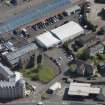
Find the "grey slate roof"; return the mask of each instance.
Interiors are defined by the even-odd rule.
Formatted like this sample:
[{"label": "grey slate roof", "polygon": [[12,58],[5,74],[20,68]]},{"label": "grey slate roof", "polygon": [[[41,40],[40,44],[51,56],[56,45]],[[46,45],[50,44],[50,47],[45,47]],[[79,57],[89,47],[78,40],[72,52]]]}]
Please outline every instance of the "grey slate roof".
[{"label": "grey slate roof", "polygon": [[104,49],[104,45],[102,44],[98,44],[94,46],[95,47],[90,48],[90,53],[93,54],[103,49]]},{"label": "grey slate roof", "polygon": [[16,83],[14,80],[14,82],[4,81],[0,81],[0,88],[9,87],[15,87]]},{"label": "grey slate roof", "polygon": [[7,78],[8,78],[14,75],[14,74],[9,68],[5,66],[0,63],[0,74],[1,74]]},{"label": "grey slate roof", "polygon": [[14,64],[18,62],[20,58],[21,57],[29,52],[33,50],[37,50],[37,48],[36,44],[32,43],[29,44],[20,48],[13,52],[8,53],[5,55],[8,60],[11,64]]}]

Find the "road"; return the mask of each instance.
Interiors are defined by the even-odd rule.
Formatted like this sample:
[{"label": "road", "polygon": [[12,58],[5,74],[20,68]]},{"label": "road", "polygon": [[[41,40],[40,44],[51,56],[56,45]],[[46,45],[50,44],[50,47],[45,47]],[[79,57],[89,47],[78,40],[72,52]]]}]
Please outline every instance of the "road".
[{"label": "road", "polygon": [[[72,101],[59,101],[61,102],[55,101],[54,102],[48,101],[43,101],[44,105],[100,105],[102,104],[98,104],[95,102],[82,102],[78,101],[80,102]],[[6,105],[37,105],[37,102],[35,101],[31,102],[27,101],[25,102],[20,103],[16,103],[10,104],[12,103],[4,104]],[[0,105],[5,105],[3,104],[1,104]],[[103,104],[105,104],[104,102]]]}]

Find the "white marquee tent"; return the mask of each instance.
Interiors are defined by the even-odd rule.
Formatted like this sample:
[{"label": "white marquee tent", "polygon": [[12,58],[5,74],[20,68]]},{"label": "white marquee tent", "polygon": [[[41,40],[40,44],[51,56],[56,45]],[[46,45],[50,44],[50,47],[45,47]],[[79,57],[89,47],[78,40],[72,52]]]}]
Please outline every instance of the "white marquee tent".
[{"label": "white marquee tent", "polygon": [[53,47],[59,43],[61,41],[55,37],[49,32],[44,32],[46,33],[41,34],[38,36],[36,38],[37,43],[42,47],[49,48]]}]

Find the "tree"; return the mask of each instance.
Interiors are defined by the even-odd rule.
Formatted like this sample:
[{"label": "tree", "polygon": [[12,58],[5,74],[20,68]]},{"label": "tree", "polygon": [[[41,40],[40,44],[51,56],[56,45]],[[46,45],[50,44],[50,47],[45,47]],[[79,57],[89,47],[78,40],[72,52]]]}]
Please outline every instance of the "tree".
[{"label": "tree", "polygon": [[70,72],[73,73],[76,71],[77,67],[77,65],[75,64],[71,64],[70,67]]},{"label": "tree", "polygon": [[41,54],[39,55],[38,55],[37,59],[37,63],[40,64],[42,63],[43,56]]},{"label": "tree", "polygon": [[67,52],[69,50],[68,43],[69,42],[65,42],[63,45],[63,47]]},{"label": "tree", "polygon": [[90,57],[89,51],[88,50],[80,49],[77,53],[77,55],[76,55],[78,59],[85,60],[89,59]]}]

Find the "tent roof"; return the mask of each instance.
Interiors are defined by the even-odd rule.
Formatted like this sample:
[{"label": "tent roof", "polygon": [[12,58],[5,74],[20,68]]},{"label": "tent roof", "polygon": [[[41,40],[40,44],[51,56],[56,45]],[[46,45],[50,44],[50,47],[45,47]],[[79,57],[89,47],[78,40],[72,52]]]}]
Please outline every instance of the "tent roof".
[{"label": "tent roof", "polygon": [[57,28],[52,30],[52,31],[61,41],[65,41],[71,39],[71,40],[81,34],[85,32],[84,31],[82,27],[78,24],[73,21],[70,22],[61,26]]},{"label": "tent roof", "polygon": [[36,37],[37,41],[38,41],[44,46],[47,48],[52,47],[60,42],[60,40],[55,37],[49,32],[44,32],[46,33],[40,34],[40,35]]}]

